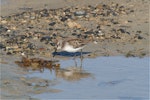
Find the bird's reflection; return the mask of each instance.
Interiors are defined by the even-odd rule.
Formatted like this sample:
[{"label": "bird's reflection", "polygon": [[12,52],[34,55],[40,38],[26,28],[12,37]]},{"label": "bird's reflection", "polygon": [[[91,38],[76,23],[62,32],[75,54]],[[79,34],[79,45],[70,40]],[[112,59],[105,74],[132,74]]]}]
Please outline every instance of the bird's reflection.
[{"label": "bird's reflection", "polygon": [[83,68],[75,67],[70,67],[66,68],[60,68],[60,69],[56,71],[56,77],[61,78],[68,81],[78,81],[82,79],[83,78],[87,78],[92,77],[92,74],[87,72],[83,70],[81,69]]},{"label": "bird's reflection", "polygon": [[55,74],[57,78],[61,78],[67,81],[78,81],[84,78],[87,78],[92,77],[92,74],[87,72],[84,70],[83,69],[80,65],[80,67],[75,66],[63,68],[59,67],[61,66],[59,63],[59,62],[49,60],[45,60],[40,58],[31,58],[31,59],[23,57],[21,61],[16,61],[16,65],[17,64],[22,67],[28,70],[30,70],[44,72],[45,69],[48,70],[46,69],[50,70],[51,73],[52,71],[56,73]]}]

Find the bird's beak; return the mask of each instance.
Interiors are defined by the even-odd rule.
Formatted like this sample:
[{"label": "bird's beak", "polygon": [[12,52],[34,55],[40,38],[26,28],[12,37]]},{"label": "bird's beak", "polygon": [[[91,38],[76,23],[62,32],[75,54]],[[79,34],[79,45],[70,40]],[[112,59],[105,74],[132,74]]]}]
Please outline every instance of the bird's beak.
[{"label": "bird's beak", "polygon": [[55,58],[55,53],[57,52],[57,48],[54,48],[53,58],[54,56]]}]

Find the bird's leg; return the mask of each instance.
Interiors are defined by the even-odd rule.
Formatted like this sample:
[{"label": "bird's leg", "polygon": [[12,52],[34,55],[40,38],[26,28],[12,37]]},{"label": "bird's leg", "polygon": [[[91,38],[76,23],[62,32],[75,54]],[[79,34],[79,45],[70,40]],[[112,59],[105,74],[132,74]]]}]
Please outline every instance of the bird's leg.
[{"label": "bird's leg", "polygon": [[83,58],[81,58],[81,63],[80,68],[82,68]]},{"label": "bird's leg", "polygon": [[73,58],[74,62],[75,62],[75,66],[77,67],[76,56],[76,52]]},{"label": "bird's leg", "polygon": [[83,55],[82,50],[81,48],[80,58],[83,59]]},{"label": "bird's leg", "polygon": [[82,67],[83,57],[82,49],[81,48],[81,53],[80,57],[81,61],[81,66],[79,67]]},{"label": "bird's leg", "polygon": [[57,52],[57,48],[54,48],[53,59],[53,61],[56,54],[55,53]]},{"label": "bird's leg", "polygon": [[57,53],[57,48],[54,48],[54,53],[53,57],[55,57],[55,53]]}]

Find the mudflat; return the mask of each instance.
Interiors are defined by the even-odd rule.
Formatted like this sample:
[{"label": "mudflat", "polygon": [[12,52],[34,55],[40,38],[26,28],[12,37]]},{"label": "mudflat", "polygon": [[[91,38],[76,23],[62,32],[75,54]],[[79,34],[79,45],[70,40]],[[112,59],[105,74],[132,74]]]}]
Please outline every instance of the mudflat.
[{"label": "mudflat", "polygon": [[[19,98],[31,98],[27,92],[35,93],[28,83],[32,83],[32,81],[20,76],[27,73],[27,72],[20,68],[16,67],[15,61],[21,59],[21,53],[24,52],[32,57],[39,57],[52,58],[53,48],[55,44],[51,41],[59,36],[64,37],[70,37],[81,38],[86,39],[92,37],[97,40],[97,44],[90,44],[82,50],[85,52],[90,52],[92,53],[85,54],[84,57],[112,56],[116,56],[137,57],[142,57],[149,56],[149,6],[148,0],[113,0],[113,2],[109,0],[46,0],[42,0],[42,2],[39,0],[20,0],[16,2],[16,0],[6,0],[1,2],[1,16],[0,35],[1,43],[0,41],[1,57],[1,80],[2,98],[10,99],[13,97],[14,99]],[[55,92],[59,92],[59,90],[55,90],[49,89],[49,90],[42,88],[41,93],[46,91]],[[35,81],[39,81],[48,82],[42,79],[34,79]],[[15,87],[17,83],[20,87]],[[58,54],[58,59],[61,59]]]}]

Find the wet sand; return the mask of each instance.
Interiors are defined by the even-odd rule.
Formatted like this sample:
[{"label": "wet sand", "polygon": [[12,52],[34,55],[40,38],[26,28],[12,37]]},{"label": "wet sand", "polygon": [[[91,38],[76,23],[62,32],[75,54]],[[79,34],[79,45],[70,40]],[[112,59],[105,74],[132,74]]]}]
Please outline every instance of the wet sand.
[{"label": "wet sand", "polygon": [[[142,0],[124,0],[122,1],[118,0],[114,0],[113,2],[131,9],[132,10],[134,10],[129,15],[125,14],[118,17],[110,17],[110,19],[114,19],[118,21],[120,23],[119,26],[111,24],[111,28],[106,23],[106,27],[105,24],[102,29],[105,30],[106,35],[108,36],[111,31],[110,29],[112,28],[120,28],[120,26],[127,26],[124,29],[134,35],[122,35],[119,37],[124,37],[120,39],[113,38],[106,40],[101,40],[100,38],[100,42],[96,45],[90,44],[82,51],[87,52],[95,52],[90,54],[85,55],[85,57],[89,57],[108,56],[119,56],[136,57],[140,57],[149,56],[149,8],[148,1],[146,0],[140,1]],[[28,74],[29,72],[19,67],[14,63],[16,60],[20,60],[21,56],[19,55],[8,55],[1,49],[2,51],[0,56],[1,58],[1,86],[2,94],[1,92],[2,99],[12,99],[19,100],[23,98],[26,100],[32,100],[32,94],[34,94],[48,92],[54,93],[61,92],[61,90],[53,89],[46,89],[44,86],[39,89],[39,91],[34,90],[34,86],[29,85],[33,82],[33,81],[38,84],[38,83],[43,82],[45,85],[48,80],[38,78],[33,80],[23,76],[24,75]],[[14,15],[18,13],[29,11],[39,10],[46,9],[52,9],[75,7],[82,8],[83,6],[100,4],[104,4],[111,5],[111,4],[110,0],[56,0],[42,0],[42,2],[39,0],[31,0],[33,1],[25,0],[20,0],[16,2],[16,0],[5,1],[1,6],[1,10],[0,15],[3,16],[9,16]],[[79,23],[83,26],[86,25],[86,23]],[[59,83],[55,82],[51,84],[57,84]],[[90,27],[90,24],[87,24],[87,26],[88,27]],[[133,38],[137,33],[137,37]],[[37,45],[42,45],[42,43],[41,43]],[[58,57],[59,60],[62,57]],[[48,57],[45,59],[49,59]],[[66,56],[65,58],[62,59],[66,59]]]},{"label": "wet sand", "polygon": [[[138,56],[149,55],[149,22],[148,24],[149,18],[149,13],[147,1],[141,1],[139,0],[139,2],[135,1],[131,1],[125,0],[126,1],[119,2],[119,6],[128,7],[125,9],[129,9],[131,11],[130,14],[124,14],[114,17],[116,16],[109,16],[109,18],[104,19],[107,21],[99,22],[104,24],[100,24],[101,28],[102,34],[105,34],[105,38],[113,38],[111,39],[103,39],[105,40],[104,42],[102,38],[98,44],[99,45],[92,45],[96,50],[98,56],[108,55],[121,55]],[[50,2],[46,0],[41,3],[32,1],[28,2],[26,0],[22,0],[16,3],[15,1],[11,0],[11,1],[1,6],[1,15],[3,16],[14,15],[19,12],[33,11],[39,9],[37,10],[48,9],[54,9],[66,7],[66,8],[71,7],[77,7],[82,8],[85,6],[90,5],[105,4],[112,5],[112,2],[95,0],[92,3],[92,0],[89,0],[85,2],[84,0],[80,1],[76,0],[63,0],[65,1],[60,0],[52,1]],[[81,26],[85,27],[87,31],[91,30],[93,28],[94,31],[97,31],[96,26],[97,28],[96,24],[94,26],[94,22],[99,23],[97,20],[95,22],[93,21],[91,19],[90,23],[87,23],[87,21],[80,21],[80,20],[76,22]],[[18,22],[14,23],[13,21],[9,23],[13,25],[10,27],[13,31],[15,27],[15,29],[18,27],[20,31],[22,30],[22,34],[26,34],[24,32],[29,29],[21,29],[22,28],[26,28],[26,25],[25,27],[15,26],[14,24],[18,25],[17,24]],[[27,32],[31,32],[40,31],[45,32],[49,32],[44,30],[48,27],[43,25],[46,23],[41,23],[40,22],[39,27],[36,26],[37,22],[33,23],[32,22],[34,28],[35,27],[40,28],[40,24],[46,28],[43,30],[35,29],[31,31],[30,30]],[[89,51],[93,52],[93,51],[90,44],[85,50],[85,51]],[[116,35],[112,32],[118,32],[116,31],[120,31],[122,35],[118,36],[114,36]],[[74,30],[69,30],[66,34],[70,35],[69,31],[73,31]],[[115,0],[114,3],[118,4],[117,0]],[[91,23],[92,27],[90,29],[90,25]],[[63,25],[62,29],[65,28]],[[57,26],[61,29],[61,27]],[[113,21],[110,20],[113,19]],[[58,33],[60,33],[59,30]],[[40,43],[39,43],[39,44],[43,45]],[[7,5],[9,6],[4,6]],[[45,21],[44,19],[43,22]],[[128,34],[130,35],[125,35]]]}]

